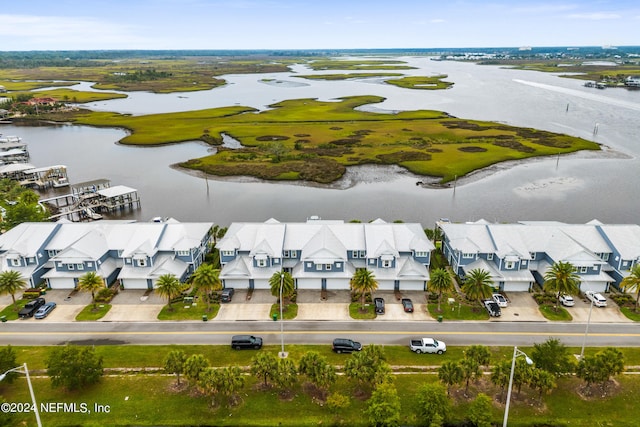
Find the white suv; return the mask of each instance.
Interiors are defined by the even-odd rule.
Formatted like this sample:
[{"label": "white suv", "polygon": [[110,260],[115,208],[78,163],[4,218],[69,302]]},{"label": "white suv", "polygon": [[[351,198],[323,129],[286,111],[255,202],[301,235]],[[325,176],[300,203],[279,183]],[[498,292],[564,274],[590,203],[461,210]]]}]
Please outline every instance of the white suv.
[{"label": "white suv", "polygon": [[607,300],[599,293],[598,293],[591,291],[587,291],[586,290],[585,295],[588,300],[592,301],[595,306],[600,307],[606,307],[607,305]]},{"label": "white suv", "polygon": [[572,296],[571,295],[563,294],[561,295],[560,296],[560,302],[563,306],[570,307],[574,306],[575,304],[575,302]]}]

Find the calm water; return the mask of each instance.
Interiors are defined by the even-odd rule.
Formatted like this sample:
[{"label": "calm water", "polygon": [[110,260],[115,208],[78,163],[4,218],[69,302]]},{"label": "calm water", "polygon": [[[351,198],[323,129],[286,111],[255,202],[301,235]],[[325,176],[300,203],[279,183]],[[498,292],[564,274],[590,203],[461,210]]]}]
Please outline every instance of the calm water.
[{"label": "calm water", "polygon": [[[249,179],[229,180],[206,179],[171,168],[171,164],[208,154],[208,147],[197,142],[150,148],[129,147],[116,144],[124,135],[123,131],[73,126],[40,127],[32,128],[1,125],[0,132],[6,135],[18,135],[28,142],[33,165],[67,164],[71,183],[103,178],[138,189],[142,199],[142,208],[122,216],[145,220],[157,216],[171,216],[183,221],[212,221],[224,225],[234,221],[263,221],[271,217],[284,221],[300,221],[313,214],[326,218],[369,220],[377,218],[420,222],[426,227],[442,216],[460,222],[482,218],[492,221],[545,220],[584,222],[596,218],[604,222],[639,223],[640,201],[637,191],[640,181],[640,92],[621,89],[598,90],[583,87],[580,81],[547,74],[454,62],[441,62],[412,57],[403,59],[420,68],[406,72],[415,75],[447,74],[454,87],[445,91],[422,91],[397,88],[374,78],[339,82],[306,81],[294,75],[313,73],[301,65],[294,67],[292,73],[226,76],[228,86],[204,92],[161,95],[137,92],[126,99],[89,104],[91,108],[137,114],[190,110],[231,105],[246,105],[260,109],[284,99],[315,98],[326,100],[355,95],[379,95],[387,98],[384,102],[367,108],[378,111],[438,109],[462,118],[488,120],[570,134],[594,140],[608,147],[605,153],[573,155],[498,167],[473,179],[458,180],[455,189],[432,189],[415,186],[419,178],[400,170],[385,168],[356,168],[345,181],[346,189],[262,182]],[[276,79],[267,84],[262,79]],[[353,180],[359,183],[348,187]]]}]

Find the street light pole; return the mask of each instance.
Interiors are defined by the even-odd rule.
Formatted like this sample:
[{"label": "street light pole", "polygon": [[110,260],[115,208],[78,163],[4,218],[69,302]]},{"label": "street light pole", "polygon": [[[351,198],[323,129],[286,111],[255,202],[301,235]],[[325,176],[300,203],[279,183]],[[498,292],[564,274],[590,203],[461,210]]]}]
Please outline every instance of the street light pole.
[{"label": "street light pole", "polygon": [[505,411],[503,423],[503,427],[507,427],[508,423],[509,408],[513,382],[515,367],[516,358],[521,355],[525,356],[526,363],[530,365],[534,362],[523,352],[516,347],[518,346],[514,346],[514,350],[512,360],[510,375],[507,394],[507,398],[505,407]]},{"label": "street light pole", "polygon": [[[33,406],[33,410],[35,414],[37,425],[38,427],[42,427],[42,423],[41,423],[39,411],[36,400],[29,374],[26,362],[22,365],[24,366],[13,368],[7,371],[0,375],[0,382],[4,379],[8,373],[12,372],[16,372],[25,373],[27,381],[32,401]],[[23,371],[20,370],[23,369]]]},{"label": "street light pole", "polygon": [[279,358],[285,358],[289,355],[284,351],[284,344],[283,321],[283,287],[285,274],[281,271],[280,280],[279,298],[280,300],[280,321],[281,343],[281,351],[279,354]]},{"label": "street light pole", "polygon": [[589,328],[592,311],[594,303],[594,299],[591,299],[590,309],[589,311],[588,318],[585,331],[585,336],[584,334],[583,341],[579,360],[582,360],[584,353],[586,342],[587,337]]}]

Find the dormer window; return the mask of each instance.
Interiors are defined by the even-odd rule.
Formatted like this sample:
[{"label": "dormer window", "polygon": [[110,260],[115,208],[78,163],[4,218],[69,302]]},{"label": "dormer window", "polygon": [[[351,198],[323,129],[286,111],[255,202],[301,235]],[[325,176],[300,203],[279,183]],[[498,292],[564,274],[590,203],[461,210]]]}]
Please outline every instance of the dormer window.
[{"label": "dormer window", "polygon": [[266,258],[257,258],[256,261],[256,265],[259,267],[265,267],[267,266],[267,262]]},{"label": "dormer window", "polygon": [[487,260],[493,260],[494,256],[494,254],[492,253],[488,253],[487,256]]},{"label": "dormer window", "polygon": [[222,253],[223,256],[233,256],[235,252],[232,250],[223,250]]},{"label": "dormer window", "polygon": [[390,268],[392,265],[392,261],[387,259],[383,260],[382,261],[382,267],[385,268]]},{"label": "dormer window", "polygon": [[11,260],[10,258],[11,264],[11,266],[20,266],[20,260],[16,258],[12,258]]},{"label": "dormer window", "polygon": [[147,262],[146,259],[138,259],[137,261],[137,265],[140,267],[145,267],[147,266]]},{"label": "dormer window", "polygon": [[505,269],[514,269],[515,265],[515,262],[511,261],[506,261],[505,264]]},{"label": "dormer window", "polygon": [[536,258],[536,254],[535,252],[531,252],[529,253],[530,257],[531,260],[535,260]]},{"label": "dormer window", "polygon": [[586,273],[588,272],[588,268],[587,266],[583,266],[581,267],[580,268],[580,273]]}]

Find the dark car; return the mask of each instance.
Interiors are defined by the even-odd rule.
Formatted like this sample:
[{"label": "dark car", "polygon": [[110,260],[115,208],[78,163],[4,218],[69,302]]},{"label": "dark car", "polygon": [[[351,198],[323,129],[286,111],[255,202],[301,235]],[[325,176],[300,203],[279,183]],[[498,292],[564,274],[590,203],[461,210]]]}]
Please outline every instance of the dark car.
[{"label": "dark car", "polygon": [[263,341],[261,337],[257,337],[250,335],[237,335],[232,337],[231,346],[232,348],[237,350],[246,349],[259,349],[262,347]]},{"label": "dark car", "polygon": [[46,303],[45,298],[37,298],[27,303],[19,312],[18,315],[21,318],[33,317],[36,312],[40,307]]},{"label": "dark car", "polygon": [[45,304],[39,308],[36,312],[34,316],[37,319],[41,319],[45,318],[49,315],[51,311],[56,308],[56,303],[50,301]]},{"label": "dark car", "polygon": [[220,299],[221,302],[231,302],[234,294],[234,288],[227,288],[222,291]]},{"label": "dark car", "polygon": [[485,302],[484,300],[484,305],[487,311],[491,317],[500,317],[501,315],[501,310],[499,306],[495,301],[491,300],[486,300]]},{"label": "dark car", "polygon": [[350,353],[354,351],[362,351],[362,346],[360,342],[357,342],[350,339],[336,338],[333,342],[332,346],[332,350],[338,354],[343,353]]},{"label": "dark car", "polygon": [[384,314],[385,312],[385,303],[383,298],[374,298],[375,313],[378,314]]},{"label": "dark car", "polygon": [[412,299],[404,298],[401,301],[405,312],[412,313],[414,310],[413,304],[411,300]]}]

